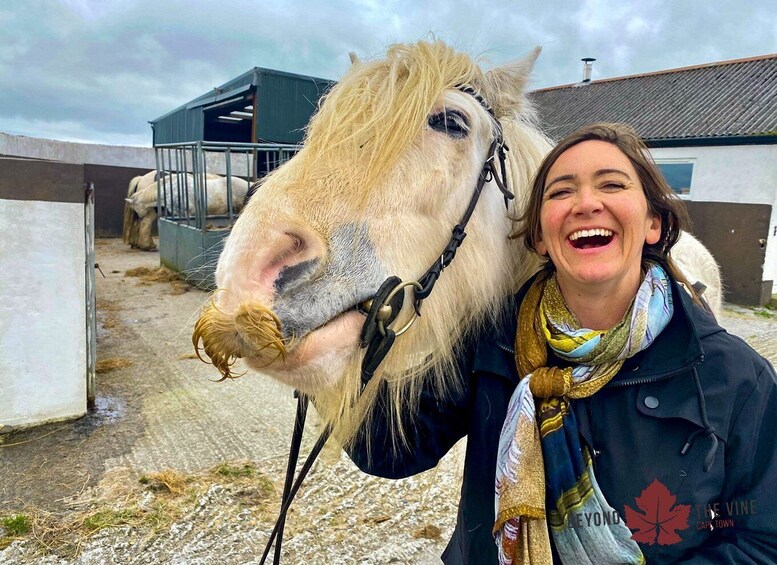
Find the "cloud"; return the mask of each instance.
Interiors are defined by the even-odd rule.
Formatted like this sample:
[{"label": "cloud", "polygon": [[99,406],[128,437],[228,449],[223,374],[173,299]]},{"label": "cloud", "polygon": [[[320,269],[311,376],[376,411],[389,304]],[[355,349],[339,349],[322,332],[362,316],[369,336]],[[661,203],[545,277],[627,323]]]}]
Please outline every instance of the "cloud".
[{"label": "cloud", "polygon": [[354,51],[364,58],[380,56],[390,43],[414,41],[433,35],[472,55],[481,55],[493,65],[520,58],[537,45],[544,46],[530,86],[536,88],[579,81],[582,75],[580,57],[595,56],[594,79],[777,52],[776,7],[771,3],[743,0],[735,4],[721,0],[697,3],[662,0],[627,1],[621,0],[552,0],[541,2],[432,0],[428,2],[385,0],[263,2],[248,0],[165,0],[29,0],[0,3],[0,131],[69,140],[80,139],[114,143],[123,139],[151,143],[151,132],[147,122],[257,66],[334,79],[339,78],[349,67],[347,52]]}]

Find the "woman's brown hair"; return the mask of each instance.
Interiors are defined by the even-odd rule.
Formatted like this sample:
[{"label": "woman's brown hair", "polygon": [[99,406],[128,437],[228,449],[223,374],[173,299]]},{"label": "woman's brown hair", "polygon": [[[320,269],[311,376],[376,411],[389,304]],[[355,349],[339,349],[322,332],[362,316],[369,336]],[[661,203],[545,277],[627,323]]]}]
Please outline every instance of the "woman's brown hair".
[{"label": "woman's brown hair", "polygon": [[[549,171],[560,155],[570,148],[585,141],[594,140],[610,143],[617,147],[629,160],[635,169],[642,185],[650,213],[659,217],[661,221],[661,238],[654,244],[645,244],[643,248],[643,261],[648,260],[661,264],[668,272],[671,277],[682,283],[691,291],[691,286],[669,257],[669,252],[677,241],[682,230],[687,230],[690,223],[684,204],[668,185],[642,140],[629,125],[614,123],[595,123],[583,127],[566,136],[550,151],[541,164],[533,180],[526,211],[519,219],[521,227],[511,236],[515,238],[522,238],[527,248],[537,253],[536,244],[541,238],[540,215],[547,178]],[[549,260],[549,269],[553,265]]]}]

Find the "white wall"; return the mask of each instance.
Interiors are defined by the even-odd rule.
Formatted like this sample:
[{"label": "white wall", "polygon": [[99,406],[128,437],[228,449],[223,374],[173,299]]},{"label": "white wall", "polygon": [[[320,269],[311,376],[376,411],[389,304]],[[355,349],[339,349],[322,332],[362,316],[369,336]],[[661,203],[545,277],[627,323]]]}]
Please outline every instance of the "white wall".
[{"label": "white wall", "polygon": [[689,200],[705,202],[723,202],[765,204],[773,206],[767,242],[763,280],[774,280],[777,284],[777,238],[774,234],[777,227],[777,145],[742,145],[738,146],[657,148],[650,149],[655,160],[660,161],[666,159],[691,159],[694,163]]},{"label": "white wall", "polygon": [[84,204],[74,203],[28,201],[0,199],[0,425],[23,425],[82,415],[86,412],[86,350]]},{"label": "white wall", "polygon": [[143,168],[151,170],[156,168],[153,148],[89,144],[58,141],[46,139],[11,135],[0,132],[0,155],[16,156],[61,161],[70,163],[104,165]]}]

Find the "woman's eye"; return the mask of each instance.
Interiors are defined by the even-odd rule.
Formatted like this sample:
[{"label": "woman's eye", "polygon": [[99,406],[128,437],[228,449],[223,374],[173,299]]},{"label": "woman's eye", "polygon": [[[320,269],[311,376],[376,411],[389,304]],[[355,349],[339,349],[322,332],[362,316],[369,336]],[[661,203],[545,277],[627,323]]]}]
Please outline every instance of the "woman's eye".
[{"label": "woman's eye", "polygon": [[554,188],[546,193],[546,199],[560,199],[570,195],[571,193],[571,189],[565,188]]},{"label": "woman's eye", "polygon": [[610,181],[611,182],[606,182],[600,187],[605,190],[616,191],[621,190],[625,188],[624,184],[620,182]]},{"label": "woman's eye", "polygon": [[450,110],[429,116],[428,123],[431,128],[437,131],[445,133],[450,136],[456,138],[462,138],[467,136],[468,132],[468,125],[466,120],[462,114],[456,111]]}]

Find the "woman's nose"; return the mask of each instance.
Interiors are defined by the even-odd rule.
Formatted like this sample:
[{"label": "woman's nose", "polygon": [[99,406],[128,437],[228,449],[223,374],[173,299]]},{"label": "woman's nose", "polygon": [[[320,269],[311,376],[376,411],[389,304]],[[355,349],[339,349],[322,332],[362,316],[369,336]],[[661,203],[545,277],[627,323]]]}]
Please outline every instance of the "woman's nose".
[{"label": "woman's nose", "polygon": [[591,187],[581,187],[576,194],[573,212],[577,214],[590,214],[599,212],[604,208],[598,191]]}]

